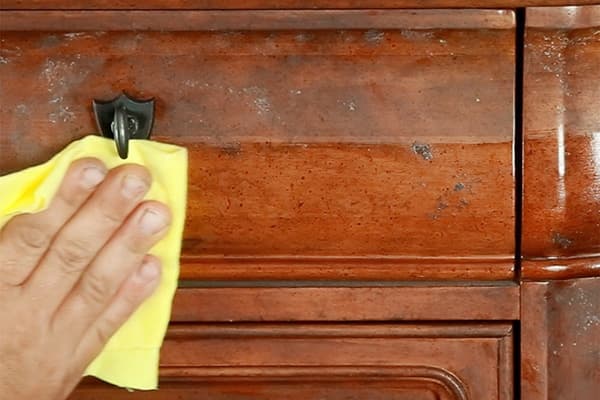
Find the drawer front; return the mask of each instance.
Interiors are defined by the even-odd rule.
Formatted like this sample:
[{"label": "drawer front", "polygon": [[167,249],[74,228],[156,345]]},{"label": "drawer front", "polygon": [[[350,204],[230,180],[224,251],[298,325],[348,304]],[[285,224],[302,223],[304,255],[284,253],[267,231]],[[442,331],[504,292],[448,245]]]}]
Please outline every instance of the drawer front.
[{"label": "drawer front", "polygon": [[[512,279],[514,244],[513,105],[515,32],[513,11],[454,10],[316,11],[281,12],[119,11],[4,11],[0,72],[1,121],[2,125],[0,174],[43,161],[73,140],[95,131],[91,99],[110,99],[124,90],[132,96],[157,99],[154,139],[186,146],[190,152],[188,218],[185,232],[183,278],[208,280],[281,279]],[[124,23],[137,31],[122,31]]]},{"label": "drawer front", "polygon": [[512,327],[502,323],[475,325],[444,324],[434,325],[341,325],[337,324],[323,325],[310,324],[292,325],[181,325],[170,328],[161,356],[161,391],[130,393],[122,389],[111,388],[94,381],[85,381],[73,395],[71,399],[146,399],[307,399],[325,398],[329,399],[460,400],[475,399],[512,400]]},{"label": "drawer front", "polygon": [[581,399],[597,398],[600,381],[600,208],[600,5],[587,7],[535,8],[527,10],[524,87],[524,134],[525,144],[522,278],[529,280],[549,280],[549,282],[527,282],[522,285],[522,361],[521,390],[523,396],[530,400]]},{"label": "drawer front", "polygon": [[533,279],[598,276],[600,247],[600,67],[600,6],[556,8],[534,8],[527,11],[526,47],[525,52],[524,128],[525,142],[523,236],[523,252],[526,262],[523,266],[524,277]]}]

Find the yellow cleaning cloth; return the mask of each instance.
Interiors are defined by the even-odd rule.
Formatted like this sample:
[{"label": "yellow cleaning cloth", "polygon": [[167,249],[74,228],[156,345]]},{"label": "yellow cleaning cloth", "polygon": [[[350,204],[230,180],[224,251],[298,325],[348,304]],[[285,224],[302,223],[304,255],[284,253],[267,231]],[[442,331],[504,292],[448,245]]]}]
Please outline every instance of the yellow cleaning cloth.
[{"label": "yellow cleaning cloth", "polygon": [[151,141],[130,140],[128,160],[118,158],[114,141],[97,136],[88,136],[71,144],[47,163],[5,176],[0,177],[0,228],[16,214],[40,212],[46,208],[56,192],[71,162],[82,157],[95,157],[103,161],[109,169],[124,163],[135,163],[147,166],[153,177],[153,183],[145,199],[161,201],[170,207],[173,215],[171,227],[166,237],[149,252],[161,259],[163,267],[162,280],[156,291],[116,333],[110,340],[99,356],[87,368],[85,375],[92,375],[118,386],[135,389],[157,389],[159,352],[170,317],[172,299],[177,285],[179,269],[179,260],[185,215],[187,188],[187,152],[185,148]]}]

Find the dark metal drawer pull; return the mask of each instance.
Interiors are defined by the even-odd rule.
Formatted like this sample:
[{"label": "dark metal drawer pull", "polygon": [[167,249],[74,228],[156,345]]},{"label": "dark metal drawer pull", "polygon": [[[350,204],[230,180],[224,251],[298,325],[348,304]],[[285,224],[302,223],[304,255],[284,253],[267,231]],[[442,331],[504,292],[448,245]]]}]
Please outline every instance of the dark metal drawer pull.
[{"label": "dark metal drawer pull", "polygon": [[146,100],[138,100],[129,97],[124,93],[114,99],[109,101],[93,100],[93,108],[97,125],[103,137],[114,138],[119,156],[123,159],[128,158],[129,139],[149,139],[154,120],[154,99]]}]

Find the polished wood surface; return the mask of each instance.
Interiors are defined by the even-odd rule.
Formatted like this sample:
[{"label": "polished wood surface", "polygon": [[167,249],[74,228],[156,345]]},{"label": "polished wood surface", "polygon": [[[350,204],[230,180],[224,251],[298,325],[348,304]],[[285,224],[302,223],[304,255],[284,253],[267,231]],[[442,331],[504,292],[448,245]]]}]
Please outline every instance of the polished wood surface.
[{"label": "polished wood surface", "polygon": [[526,400],[560,400],[565,399],[592,400],[597,398],[600,385],[600,278],[581,279],[549,282],[530,282],[522,284],[521,338],[521,386],[522,398]]},{"label": "polished wood surface", "polygon": [[217,9],[221,10],[234,9],[283,9],[314,8],[337,9],[349,8],[356,9],[396,8],[413,8],[417,9],[426,8],[509,8],[535,6],[546,6],[596,4],[598,0],[146,0],[142,2],[129,0],[1,0],[0,9],[142,9]]},{"label": "polished wood surface", "polygon": [[600,276],[600,257],[594,256],[592,257],[578,257],[554,259],[552,258],[546,258],[534,260],[523,260],[521,267],[521,272],[524,280],[537,280],[537,281],[581,278],[592,277],[596,277]]},{"label": "polished wood surface", "polygon": [[[101,0],[85,2],[3,0],[0,6],[0,175],[42,162],[71,141],[95,131],[90,100],[112,98],[123,90],[136,97],[157,99],[154,139],[186,146],[190,153],[190,185],[180,287],[175,297],[171,324],[161,355],[161,390],[132,393],[87,378],[70,399],[231,399],[514,400],[517,385],[523,400],[595,399],[600,388],[600,320],[600,6],[527,8],[524,37],[517,37],[516,12],[502,8],[576,3],[558,0],[427,0],[309,0],[191,0],[134,2]],[[512,156],[520,120],[514,109],[523,111],[523,188],[518,187],[520,155]],[[515,198],[522,190],[523,215],[515,214]],[[515,77],[523,76],[523,98]],[[489,9],[452,10],[439,8],[476,7]],[[521,351],[513,352],[516,331]],[[518,55],[524,51],[522,72]]]},{"label": "polished wood surface", "polygon": [[182,280],[219,281],[239,280],[241,276],[246,281],[285,280],[318,282],[339,274],[347,281],[384,281],[388,282],[409,281],[511,281],[515,275],[515,267],[508,260],[479,258],[475,259],[468,258],[447,260],[434,257],[405,258],[397,257],[293,257],[227,257],[192,255],[186,255],[181,259],[182,265],[180,276]]},{"label": "polished wood surface", "polygon": [[[211,25],[195,24],[196,32],[30,32],[43,22],[31,16],[19,21],[24,32],[3,32],[1,75],[3,107],[0,113],[2,125],[0,171],[4,173],[43,161],[71,141],[95,130],[91,108],[92,98],[109,99],[122,90],[141,98],[156,97],[157,105],[154,139],[184,145],[190,150],[190,183],[182,276],[186,279],[233,280],[325,279],[342,280],[470,279],[497,280],[514,278],[514,190],[513,161],[514,12],[508,11],[447,10],[401,11],[390,12],[309,11],[302,13],[262,12],[263,19],[247,23],[262,27],[274,24],[271,31],[201,32]],[[188,22],[157,12],[156,19],[186,27]],[[219,28],[232,21],[229,13],[221,13]],[[118,22],[112,19],[100,19],[87,27],[94,30],[101,21]],[[278,30],[299,25],[306,29],[296,31]],[[79,16],[94,16],[89,12],[73,12]]]},{"label": "polished wood surface", "polygon": [[[600,69],[600,6],[582,8],[544,9],[528,9],[526,18],[535,26],[527,28],[525,40],[524,93],[524,147],[523,255],[527,260],[551,257],[597,257],[600,253]],[[534,271],[524,268],[525,276]],[[560,261],[552,261],[560,266]]]},{"label": "polished wood surface", "polygon": [[421,284],[386,287],[261,287],[185,288],[178,290],[174,301],[172,317],[173,322],[217,321],[221,322],[238,321],[246,322],[251,321],[402,321],[425,320],[429,321],[458,320],[517,320],[519,316],[519,287],[513,284],[500,286],[438,286]]},{"label": "polished wood surface", "polygon": [[[208,31],[223,30],[246,31],[354,29],[478,29],[509,29],[514,27],[514,15],[512,11],[504,10],[461,10],[457,13],[446,10],[420,10],[415,17],[414,11],[402,10],[292,10],[283,12],[270,10],[229,11],[225,13],[218,11],[171,10],[151,11],[62,11],[1,11],[1,19],[0,30],[11,31],[15,30],[71,32],[122,31],[125,25],[128,30],[145,31]],[[314,38],[318,43],[319,38]]]},{"label": "polished wood surface", "polygon": [[[175,326],[170,329],[161,356],[161,373],[169,390],[133,395],[123,391],[113,391],[92,382],[81,386],[71,399],[101,398],[110,394],[111,398],[134,398],[169,399],[175,398],[222,399],[240,398],[249,399],[277,399],[283,396],[297,398],[321,398],[328,395],[335,399],[463,399],[512,400],[512,361],[513,333],[511,324],[490,323],[473,325],[447,324],[378,325],[304,324],[189,325]],[[187,388],[169,384],[169,377],[186,377]]]},{"label": "polished wood surface", "polygon": [[[524,161],[521,278],[526,281],[521,284],[521,394],[525,400],[596,399],[600,387],[600,112],[600,6],[560,8],[535,8],[527,10],[524,57]],[[552,280],[548,282],[526,282],[529,280]]]}]

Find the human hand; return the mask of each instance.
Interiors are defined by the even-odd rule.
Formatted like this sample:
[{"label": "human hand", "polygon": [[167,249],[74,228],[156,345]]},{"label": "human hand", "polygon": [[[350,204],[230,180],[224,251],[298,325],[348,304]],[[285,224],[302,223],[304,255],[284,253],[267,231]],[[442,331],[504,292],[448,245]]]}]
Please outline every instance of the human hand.
[{"label": "human hand", "polygon": [[84,371],[114,333],[155,289],[160,281],[160,261],[146,252],[167,233],[171,213],[166,206],[158,202],[142,200],[151,183],[151,176],[143,166],[130,164],[108,170],[99,160],[88,158],[75,161],[69,169],[57,194],[46,211],[35,214],[19,215],[10,220],[0,232],[0,397],[13,400],[61,400],[66,398],[79,381]]}]

